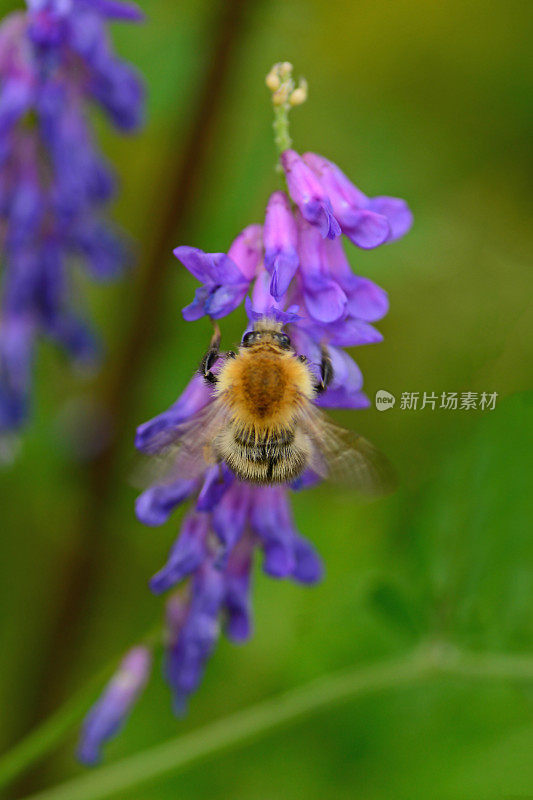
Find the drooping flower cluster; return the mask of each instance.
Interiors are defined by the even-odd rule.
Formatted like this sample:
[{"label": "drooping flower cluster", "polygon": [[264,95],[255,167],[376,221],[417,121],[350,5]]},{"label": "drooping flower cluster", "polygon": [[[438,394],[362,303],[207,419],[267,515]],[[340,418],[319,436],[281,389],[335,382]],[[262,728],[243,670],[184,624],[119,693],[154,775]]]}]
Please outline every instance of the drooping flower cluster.
[{"label": "drooping flower cluster", "polygon": [[[373,248],[403,236],[413,223],[405,201],[390,197],[367,198],[332,162],[310,152],[302,157],[290,149],[281,154],[289,192],[275,191],[269,199],[263,225],[250,225],[236,238],[227,253],[206,253],[194,247],[178,247],[174,254],[201,284],[192,303],[182,311],[186,320],[196,320],[205,315],[215,320],[226,316],[244,302],[250,323],[266,315],[284,323],[297,352],[307,357],[311,368],[318,372],[321,344],[327,340],[335,374],[331,386],[315,401],[325,407],[362,408],[368,405],[359,368],[343,348],[378,342],[383,337],[372,325],[388,311],[387,293],[370,280],[353,274],[344,251],[341,233],[361,248]],[[251,573],[255,551],[260,551],[264,573],[310,585],[322,578],[322,563],[311,545],[295,529],[288,492],[313,484],[315,477],[305,473],[294,486],[257,487],[238,481],[226,466],[207,467],[203,478],[152,486],[139,496],[136,506],[137,517],[148,526],[164,524],[178,505],[192,501],[166,565],[151,579],[151,589],[156,594],[176,589],[167,602],[166,676],[173,693],[175,710],[183,712],[188,696],[197,689],[223,624],[227,637],[238,643],[251,636]],[[178,400],[165,412],[137,428],[136,447],[147,454],[157,453],[170,442],[178,425],[195,417],[213,398],[212,390],[200,374],[194,376]]]},{"label": "drooping flower cluster", "polygon": [[27,0],[28,10],[14,13],[5,19],[0,28],[0,241],[3,278],[0,311],[0,432],[20,427],[27,415],[31,388],[32,362],[37,338],[43,335],[60,344],[77,362],[93,362],[99,351],[94,336],[76,310],[72,290],[72,265],[79,261],[93,279],[100,281],[116,276],[125,262],[124,244],[102,217],[102,208],[114,192],[115,177],[94,143],[92,128],[87,115],[90,103],[99,106],[118,129],[131,132],[142,122],[143,86],[134,70],[114,54],[106,26],[110,19],[138,21],[143,16],[135,5],[114,0]]}]

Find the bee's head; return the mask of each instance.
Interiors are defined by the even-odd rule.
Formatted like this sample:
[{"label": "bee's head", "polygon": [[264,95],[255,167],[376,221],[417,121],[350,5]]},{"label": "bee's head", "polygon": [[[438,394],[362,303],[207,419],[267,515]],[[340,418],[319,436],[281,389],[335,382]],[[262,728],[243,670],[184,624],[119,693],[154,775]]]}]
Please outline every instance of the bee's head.
[{"label": "bee's head", "polygon": [[254,329],[244,334],[241,345],[248,348],[258,344],[271,343],[284,350],[291,350],[291,344],[290,338],[286,333],[282,331],[282,324],[266,318],[254,322]]}]

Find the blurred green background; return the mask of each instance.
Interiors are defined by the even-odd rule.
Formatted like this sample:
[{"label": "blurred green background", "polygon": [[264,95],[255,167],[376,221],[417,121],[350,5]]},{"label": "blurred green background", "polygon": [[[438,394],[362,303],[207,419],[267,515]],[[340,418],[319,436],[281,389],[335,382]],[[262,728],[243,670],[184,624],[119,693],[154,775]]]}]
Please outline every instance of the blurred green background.
[{"label": "blurred green background", "polygon": [[[263,78],[274,61],[289,59],[310,83],[309,101],[293,113],[292,128],[296,149],[317,151],[336,161],[366,193],[405,196],[415,213],[415,228],[402,242],[370,252],[349,250],[353,268],[389,290],[392,310],[379,325],[385,342],[355,352],[368,392],[441,391],[499,392],[495,411],[405,410],[342,412],[336,418],[378,443],[396,465],[403,485],[394,496],[361,508],[343,490],[323,486],[293,497],[298,526],[321,552],[327,567],[325,582],[312,590],[269,579],[257,570],[254,594],[256,636],[243,648],[222,641],[185,719],[174,719],[159,667],[123,733],[106,750],[109,762],[341,667],[377,663],[434,636],[475,652],[532,653],[533,549],[531,507],[531,227],[530,122],[532,4],[526,1],[392,0],[250,0],[215,118],[181,242],[222,252],[244,225],[261,220],[267,196],[276,185],[269,99]],[[110,360],[99,380],[72,375],[59,353],[43,344],[38,358],[36,411],[15,465],[1,474],[0,602],[2,622],[0,741],[4,750],[20,737],[47,706],[47,687],[54,684],[56,648],[64,662],[51,704],[58,705],[158,621],[163,602],[149,593],[146,580],[161,566],[178,529],[179,515],[162,528],[149,529],[136,522],[128,475],[135,426],[172,403],[195,368],[210,335],[209,322],[184,323],[181,312],[197,284],[171,256],[170,247],[161,302],[149,318],[148,347],[120,418],[121,440],[102,523],[97,532],[99,565],[79,616],[57,630],[70,561],[91,544],[79,535],[90,467],[75,458],[72,433],[87,408],[95,410],[119,354],[138,291],[136,272],[111,287],[86,286],[93,315],[103,334]],[[375,694],[343,705],[194,767],[120,794],[121,800],[318,798],[484,800],[533,797],[533,691],[501,681],[467,681],[452,677]],[[113,214],[136,241],[138,268],[142,273],[166,203],[165,178],[179,157],[204,71],[209,64],[218,4],[204,0],[143,0],[146,25],[114,27],[116,47],[146,75],[149,119],[141,135],[124,140],[97,119],[102,145],[121,176],[122,190]],[[11,797],[79,774],[72,735]],[[242,333],[243,314],[223,321],[224,343],[229,347]],[[2,15],[17,6],[1,0]]]}]

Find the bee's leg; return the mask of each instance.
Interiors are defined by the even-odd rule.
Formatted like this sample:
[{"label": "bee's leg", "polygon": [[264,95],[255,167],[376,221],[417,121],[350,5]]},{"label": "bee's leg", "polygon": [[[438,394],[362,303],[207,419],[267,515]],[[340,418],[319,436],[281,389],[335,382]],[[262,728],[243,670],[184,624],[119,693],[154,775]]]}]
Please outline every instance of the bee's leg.
[{"label": "bee's leg", "polygon": [[199,371],[207,382],[213,384],[217,382],[217,376],[210,371],[220,355],[220,348],[221,334],[217,323],[214,323],[214,332],[209,347],[200,364]]},{"label": "bee's leg", "polygon": [[331,358],[328,350],[326,346],[322,344],[321,351],[320,380],[315,383],[315,390],[317,394],[320,394],[326,390],[332,381],[334,374]]}]

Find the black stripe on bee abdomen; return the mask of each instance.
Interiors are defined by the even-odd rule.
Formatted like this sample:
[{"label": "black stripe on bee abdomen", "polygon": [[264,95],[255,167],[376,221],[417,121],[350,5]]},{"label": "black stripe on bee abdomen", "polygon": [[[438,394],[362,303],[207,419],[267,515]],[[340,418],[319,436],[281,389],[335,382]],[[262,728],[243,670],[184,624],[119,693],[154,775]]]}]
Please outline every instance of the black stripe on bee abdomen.
[{"label": "black stripe on bee abdomen", "polygon": [[294,432],[291,430],[287,430],[274,434],[270,433],[263,436],[256,436],[254,430],[236,433],[234,436],[234,442],[241,450],[243,456],[249,460],[262,463],[276,462],[286,457],[294,441]]}]

